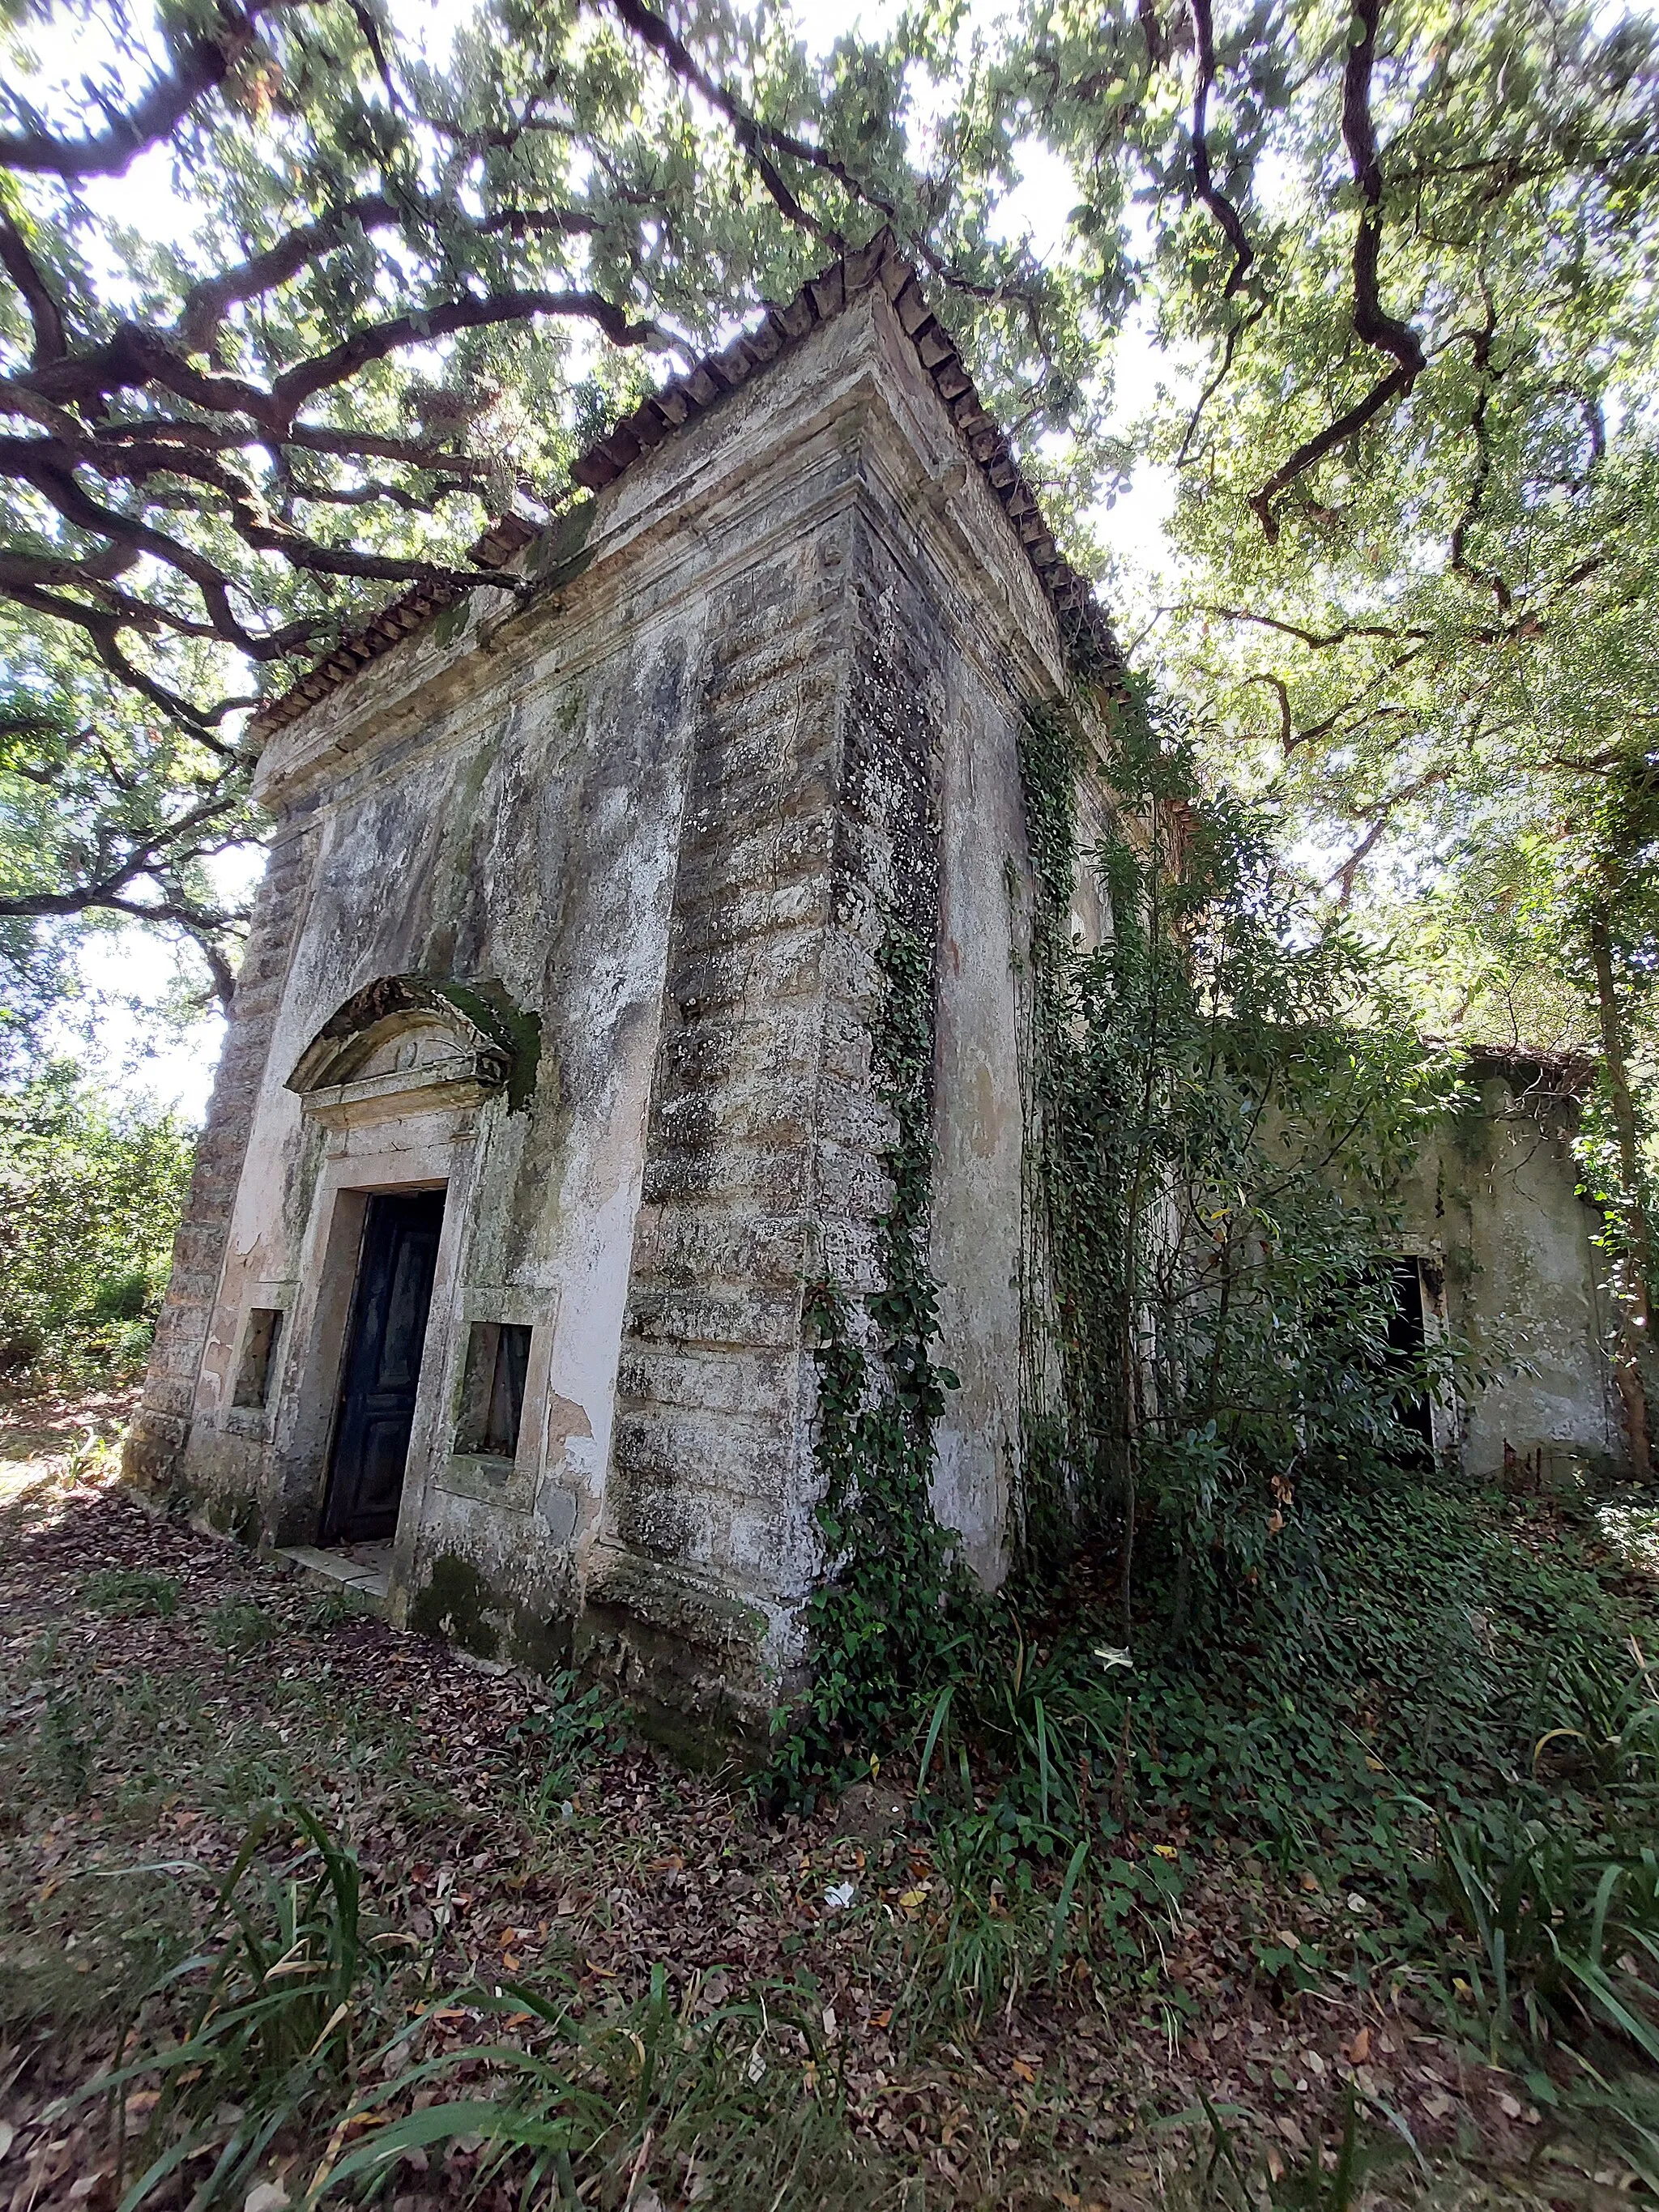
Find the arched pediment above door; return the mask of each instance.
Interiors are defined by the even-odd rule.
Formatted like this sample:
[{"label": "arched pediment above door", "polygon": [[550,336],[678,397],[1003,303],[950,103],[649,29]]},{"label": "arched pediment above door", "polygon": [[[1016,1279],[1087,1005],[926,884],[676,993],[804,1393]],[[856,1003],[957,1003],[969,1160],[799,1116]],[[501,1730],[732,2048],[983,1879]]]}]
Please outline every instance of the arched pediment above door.
[{"label": "arched pediment above door", "polygon": [[452,978],[402,975],[379,978],[346,1000],[320,1029],[295,1063],[286,1086],[301,1096],[307,1110],[325,1120],[378,1118],[385,1114],[477,1104],[505,1091],[511,1111],[526,1103],[534,1084],[539,1036],[538,1018],[519,1012],[496,984],[475,985]]}]

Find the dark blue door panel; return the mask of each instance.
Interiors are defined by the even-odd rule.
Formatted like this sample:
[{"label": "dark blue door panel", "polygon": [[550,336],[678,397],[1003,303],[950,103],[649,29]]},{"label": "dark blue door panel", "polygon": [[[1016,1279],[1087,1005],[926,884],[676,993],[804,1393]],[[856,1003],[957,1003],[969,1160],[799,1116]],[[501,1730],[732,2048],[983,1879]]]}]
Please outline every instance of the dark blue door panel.
[{"label": "dark blue door panel", "polygon": [[321,1538],[324,1543],[371,1541],[391,1536],[396,1527],[444,1208],[443,1191],[374,1194],[368,1199],[350,1318]]}]

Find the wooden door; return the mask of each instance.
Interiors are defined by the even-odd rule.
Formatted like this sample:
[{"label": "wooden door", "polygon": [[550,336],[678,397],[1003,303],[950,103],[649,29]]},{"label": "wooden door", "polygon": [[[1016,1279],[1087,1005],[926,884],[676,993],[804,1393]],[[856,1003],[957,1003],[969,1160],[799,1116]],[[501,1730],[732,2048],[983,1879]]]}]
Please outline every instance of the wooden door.
[{"label": "wooden door", "polygon": [[373,1194],[368,1200],[350,1315],[321,1537],[325,1545],[389,1539],[396,1528],[444,1209],[444,1192]]}]

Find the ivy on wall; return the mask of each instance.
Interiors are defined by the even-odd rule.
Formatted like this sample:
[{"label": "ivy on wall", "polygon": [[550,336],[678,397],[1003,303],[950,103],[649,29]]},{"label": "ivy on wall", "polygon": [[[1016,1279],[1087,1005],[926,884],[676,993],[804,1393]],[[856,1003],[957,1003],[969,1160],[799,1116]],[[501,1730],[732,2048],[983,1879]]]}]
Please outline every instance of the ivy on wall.
[{"label": "ivy on wall", "polygon": [[[1041,708],[1027,716],[1019,761],[1034,877],[1028,995],[1024,1458],[1015,1538],[1025,1587],[1079,1565],[1097,1589],[1110,1577],[1124,1643],[1135,1627],[1137,1545],[1150,1537],[1175,1634],[1269,1575],[1306,1568],[1320,1502],[1355,1480],[1383,1480],[1414,1449],[1400,1416],[1413,1399],[1445,1384],[1449,1345],[1409,1358],[1389,1343],[1401,1188],[1431,1115],[1445,1110],[1455,1085],[1389,998],[1373,960],[1344,928],[1329,927],[1275,861],[1268,825],[1224,793],[1202,795],[1182,732],[1149,694],[1133,686],[1083,702],[1109,739],[1100,751],[1066,714]],[[1073,904],[1090,882],[1104,921],[1097,944],[1073,927]],[[1086,832],[1079,797],[1094,787]]]},{"label": "ivy on wall", "polygon": [[931,1082],[933,1037],[933,978],[930,947],[916,930],[890,915],[877,956],[882,1001],[871,1037],[875,1090],[894,1116],[894,1136],[882,1159],[893,1187],[890,1206],[877,1224],[881,1286],[862,1302],[862,1327],[841,1286],[824,1278],[808,1285],[805,1305],[819,1382],[816,1456],[824,1487],[816,1512],[830,1574],[811,1599],[808,1614],[813,1683],[787,1716],[788,1732],[774,1762],[772,1786],[794,1796],[842,1782],[909,1719],[921,1696],[942,1676],[969,1594],[968,1579],[930,1503],[933,1426],[957,1377],[932,1357],[939,1332],[938,1288],[928,1263],[928,1214],[933,1157]]},{"label": "ivy on wall", "polygon": [[[1033,708],[1020,733],[1019,765],[1031,867],[1023,1046],[1025,1120],[1022,1458],[1012,1512],[1016,1609],[1071,1577],[1115,1607],[1125,1643],[1136,1626],[1137,1546],[1148,1542],[1174,1636],[1269,1575],[1306,1567],[1314,1540],[1304,1504],[1399,1461],[1401,1404],[1437,1379],[1389,1352],[1390,1285],[1375,1263],[1397,1232],[1394,1194],[1447,1084],[1382,997],[1361,950],[1341,933],[1313,929],[1276,872],[1261,826],[1224,799],[1198,802],[1188,751],[1142,694],[1080,698],[1110,739],[1103,753],[1074,710]],[[893,1116],[890,1206],[878,1224],[879,1289],[857,1303],[827,1279],[808,1285],[818,1381],[819,1526],[830,1571],[808,1607],[812,1684],[786,1715],[771,1784],[787,1796],[836,1786],[904,1729],[1008,1620],[976,1590],[930,1505],[933,1427],[956,1378],[937,1360],[938,1290],[928,1265],[933,976],[930,945],[911,925],[890,915],[878,954],[882,1000],[872,1034],[874,1086]],[[1079,897],[1098,902],[1100,932],[1075,926]]]},{"label": "ivy on wall", "polygon": [[[1085,750],[1073,720],[1050,707],[1031,708],[1019,733],[1019,769],[1032,871],[1023,1073],[1024,1252],[1022,1306],[1022,1479],[1015,1502],[1017,1552],[1032,1569],[1069,1552],[1080,1521],[1097,1521],[1128,1484],[1127,1401],[1133,1370],[1128,1323],[1133,1293],[1121,1220],[1127,1183],[1124,1144],[1135,1073],[1116,1033],[1114,963],[1110,954],[1086,953],[1073,941],[1073,908],[1079,870],[1077,789],[1086,768]],[[1133,928],[1133,906],[1114,883],[1107,895]]]}]

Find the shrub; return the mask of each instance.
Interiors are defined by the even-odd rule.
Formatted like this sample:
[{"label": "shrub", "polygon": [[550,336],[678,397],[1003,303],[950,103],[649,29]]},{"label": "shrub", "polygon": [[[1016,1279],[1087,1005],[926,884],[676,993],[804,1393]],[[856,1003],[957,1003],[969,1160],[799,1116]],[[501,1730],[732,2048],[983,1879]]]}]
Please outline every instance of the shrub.
[{"label": "shrub", "polygon": [[[350,2081],[365,2021],[374,2021],[395,1960],[407,1954],[410,1938],[369,1930],[362,1914],[360,1869],[355,1854],[303,1806],[284,1804],[258,1813],[217,1894],[210,1942],[158,1977],[138,2008],[137,2057],[92,2081],[78,2097],[109,2096],[118,2120],[118,2185],[137,2171],[123,2203],[136,2208],[191,2164],[205,2166],[190,2201],[199,2207],[240,2203],[274,2138],[332,2113]],[[125,2139],[123,2114],[133,2084],[158,2084],[144,2127],[135,2142]],[[183,2033],[154,2033],[184,2002]]]},{"label": "shrub", "polygon": [[540,1765],[540,1772],[526,1789],[526,1804],[535,1818],[545,1822],[582,1775],[620,1747],[626,1739],[626,1711],[598,1685],[582,1691],[574,1671],[565,1668],[544,1685],[543,1705],[507,1733],[509,1746],[522,1747],[527,1760]]},{"label": "shrub", "polygon": [[1099,1979],[1133,1985],[1158,1959],[1158,1933],[1208,1851],[1246,1852],[1279,1882],[1308,1876],[1322,1895],[1362,1894],[1365,1908],[1326,1926],[1330,1951],[1255,1947],[1257,1967],[1297,1986],[1332,1968],[1374,1981],[1406,1958],[1455,1957],[1495,2014],[1494,2045],[1508,2048],[1515,2026],[1547,2014],[1559,2033],[1584,2027],[1635,2045],[1659,2030],[1659,1871],[1651,1844],[1659,1813],[1659,1721],[1644,1650],[1659,1622],[1583,1524],[1554,1515],[1540,1528],[1524,1505],[1430,1474],[1331,1503],[1304,1521],[1300,1546],[1201,1644],[1169,1632],[1167,1591],[1149,1576],[1133,1656],[1116,1647],[1116,1593],[1074,1578],[1023,1615],[990,1609],[918,1731],[918,1811],[932,1825],[936,1895],[911,1934],[913,1996],[975,2014],[1081,1955]]}]

